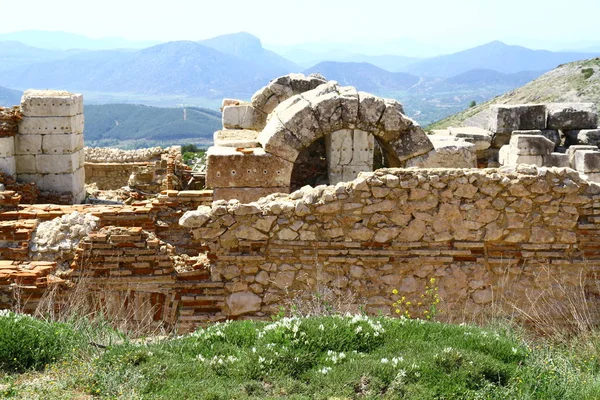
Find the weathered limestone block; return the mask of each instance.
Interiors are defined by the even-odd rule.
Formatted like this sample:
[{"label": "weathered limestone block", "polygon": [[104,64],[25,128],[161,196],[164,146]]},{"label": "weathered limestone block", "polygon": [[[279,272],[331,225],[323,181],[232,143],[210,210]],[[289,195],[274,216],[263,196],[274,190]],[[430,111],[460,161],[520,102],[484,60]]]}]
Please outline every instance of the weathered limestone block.
[{"label": "weathered limestone block", "polygon": [[44,135],[17,135],[14,137],[15,143],[15,154],[19,155],[36,154],[42,154],[42,140]]},{"label": "weathered limestone block", "polygon": [[467,142],[475,145],[475,151],[480,152],[487,149],[491,146],[492,134],[490,131],[476,127],[448,127],[448,134],[457,138],[459,138]]},{"label": "weathered limestone block", "polygon": [[261,147],[257,139],[258,133],[253,130],[231,129],[222,130],[216,131],[213,136],[215,146],[223,147],[244,148],[250,148]]},{"label": "weathered limestone block", "polygon": [[36,165],[36,160],[35,155],[16,155],[15,157],[16,167],[16,171],[18,175],[25,174],[36,174],[38,173]]},{"label": "weathered limestone block", "polygon": [[551,167],[570,167],[569,158],[568,154],[554,152],[550,154],[545,156],[544,157],[544,166]]},{"label": "weathered limestone block", "polygon": [[519,155],[509,151],[508,159],[508,163],[505,165],[510,165],[512,166],[521,164],[534,165],[540,167],[544,166],[544,156],[540,155]]},{"label": "weathered limestone block", "polygon": [[275,114],[271,114],[264,129],[258,134],[257,140],[264,149],[267,152],[273,155],[289,161],[293,163],[296,159],[303,148],[302,142],[291,132],[287,129]]},{"label": "weathered limestone block", "polygon": [[185,212],[183,216],[179,220],[179,225],[188,228],[197,228],[201,227],[211,218],[212,208],[208,206],[199,206],[197,210],[189,211]]},{"label": "weathered limestone block", "polygon": [[569,165],[573,168],[575,169],[575,154],[579,151],[591,150],[596,151],[600,151],[598,147],[593,145],[571,145],[567,150],[566,154],[568,155],[569,161]]},{"label": "weathered limestone block", "polygon": [[592,145],[597,147],[600,143],[600,129],[583,129],[581,130],[573,130],[564,132],[565,134],[565,146],[580,145]]},{"label": "weathered limestone block", "polygon": [[289,186],[284,186],[280,187],[233,187],[213,188],[213,200],[227,200],[236,199],[240,201],[240,203],[250,203],[272,194],[281,193],[279,194],[289,193]]},{"label": "weathered limestone block", "polygon": [[[42,135],[42,154],[66,154],[78,152],[84,148],[83,134],[67,134],[63,135]],[[18,135],[27,137],[31,135]]]},{"label": "weathered limestone block", "polygon": [[593,103],[552,103],[547,105],[548,116],[547,125],[549,129],[562,130],[562,131],[586,129],[593,129],[598,127],[598,107]]},{"label": "weathered limestone block", "polygon": [[260,311],[262,302],[262,298],[253,293],[245,291],[239,292],[233,293],[227,298],[226,303],[229,310],[228,315],[234,316]]},{"label": "weathered limestone block", "polygon": [[206,182],[207,186],[212,188],[251,187],[261,188],[266,186],[273,187],[288,187],[290,178],[294,164],[281,158],[265,152],[263,148],[245,149],[244,153],[233,148],[212,146],[207,150],[207,169]]},{"label": "weathered limestone block", "polygon": [[66,91],[42,90],[28,90],[24,92],[21,103],[21,110],[24,116],[29,117],[58,117],[56,116],[68,117],[83,114],[83,96],[80,94],[73,94]]},{"label": "weathered limestone block", "polygon": [[241,105],[235,105],[225,106],[222,111],[222,119],[223,127],[229,129],[247,129],[257,131],[259,131],[263,129],[266,123],[267,114],[261,111],[256,109],[249,104],[245,104]]},{"label": "weathered limestone block", "polygon": [[331,81],[314,89],[302,94],[302,98],[306,100],[311,106],[318,121],[318,124],[323,134],[325,134],[347,128],[355,128],[358,116],[358,106],[359,104],[358,93],[354,88],[340,87],[336,81]]},{"label": "weathered limestone block", "polygon": [[328,166],[329,184],[334,185],[339,182],[350,181],[356,178],[360,172],[369,172],[373,170],[374,151],[375,143],[374,136],[366,132],[357,129],[353,130],[347,129],[334,132],[326,136],[326,146]]},{"label": "weathered limestone block", "polygon": [[511,133],[515,130],[529,130],[546,129],[546,109],[545,105],[493,105],[490,109],[489,122],[488,129],[493,132],[492,147],[497,148],[509,143]]},{"label": "weathered limestone block", "polygon": [[367,132],[374,132],[378,130],[378,124],[386,107],[384,99],[365,92],[358,92],[359,102],[358,118],[356,127]]},{"label": "weathered limestone block", "polygon": [[554,130],[546,129],[541,130],[516,130],[512,132],[512,136],[519,135],[540,135],[545,137],[553,142],[556,146],[560,145],[561,141],[560,135],[558,131]]},{"label": "weathered limestone block", "polygon": [[406,167],[432,168],[475,168],[477,165],[476,147],[474,144],[465,142],[461,140],[457,140],[453,137],[432,137],[432,142],[435,149],[426,154],[407,160]]},{"label": "weathered limestone block", "polygon": [[292,96],[314,89],[320,85],[326,83],[326,79],[321,76],[315,75],[311,75],[307,77],[301,74],[290,74],[272,80],[269,84],[258,91],[252,96],[251,103],[253,107],[264,112],[264,113],[269,114],[280,104]]},{"label": "weathered limestone block", "polygon": [[323,132],[316,114],[313,109],[313,105],[309,101],[304,99],[301,95],[297,95],[280,104],[273,112],[272,118],[278,118],[286,129],[294,135],[301,142],[304,147],[308,147],[317,139],[323,136]]},{"label": "weathered limestone block", "polygon": [[519,156],[530,156],[547,155],[553,152],[555,146],[553,142],[545,137],[540,135],[512,135],[510,142],[510,153]]},{"label": "weathered limestone block", "polygon": [[78,153],[72,153],[70,154],[62,154],[58,155],[48,154],[42,154],[35,156],[36,170],[40,173],[58,174],[73,173],[81,167],[81,161]]},{"label": "weathered limestone block", "polygon": [[43,179],[37,183],[41,191],[49,191],[63,193],[69,193],[78,194],[83,190],[85,183],[85,174],[83,168],[80,168],[72,173],[60,174],[56,174],[52,173],[44,175]]},{"label": "weathered limestone block", "polygon": [[14,135],[9,137],[0,137],[0,158],[7,157],[13,157],[15,154],[15,139]]},{"label": "weathered limestone block", "polygon": [[84,118],[82,114],[78,114],[78,115],[66,117],[26,117],[19,123],[19,134],[44,134],[48,135],[69,134],[82,134],[84,129]]},{"label": "weathered limestone block", "polygon": [[580,172],[585,173],[595,173],[600,172],[600,152],[592,150],[583,150],[575,152],[575,169]]},{"label": "weathered limestone block", "polygon": [[509,161],[510,149],[511,149],[510,145],[504,145],[499,149],[499,154],[498,161],[500,165],[509,165]]},{"label": "weathered limestone block", "polygon": [[10,176],[14,178],[15,177],[17,173],[16,164],[16,160],[15,156],[11,156],[7,157],[1,157],[0,160],[0,171],[2,174]]}]

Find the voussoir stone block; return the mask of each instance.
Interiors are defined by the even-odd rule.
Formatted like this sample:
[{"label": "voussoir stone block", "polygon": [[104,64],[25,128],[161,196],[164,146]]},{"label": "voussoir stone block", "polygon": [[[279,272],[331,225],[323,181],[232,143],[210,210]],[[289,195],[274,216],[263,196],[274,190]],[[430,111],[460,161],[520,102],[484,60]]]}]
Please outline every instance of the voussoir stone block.
[{"label": "voussoir stone block", "polygon": [[308,147],[317,139],[323,136],[323,132],[320,126],[319,121],[311,103],[305,99],[300,95],[296,95],[285,101],[281,104],[273,111],[273,115],[271,119],[278,118],[286,129],[290,132],[301,142],[304,147]]},{"label": "voussoir stone block", "polygon": [[249,104],[244,104],[240,105],[232,105],[223,107],[222,118],[223,127],[229,129],[247,129],[257,131],[259,131],[263,129],[266,123],[267,114],[255,108]]},{"label": "voussoir stone block", "polygon": [[272,114],[269,118],[265,127],[258,135],[257,140],[266,152],[292,162],[294,162],[304,147],[301,141],[291,132],[287,129],[276,115]]},{"label": "voussoir stone block", "polygon": [[83,114],[83,96],[80,94],[74,94],[66,91],[44,90],[28,90],[23,93],[21,104],[21,110],[24,116],[29,117],[55,117],[59,116],[66,117]]},{"label": "voussoir stone block", "polygon": [[207,150],[207,169],[206,182],[207,186],[212,188],[223,187],[263,187],[267,186],[274,187],[288,187],[294,163],[268,153],[261,148],[246,149],[242,152],[232,148],[212,146]]},{"label": "voussoir stone block", "polygon": [[549,129],[561,130],[565,131],[570,130],[593,129],[598,127],[598,108],[596,104],[592,103],[551,103],[547,105],[548,117],[547,124]]},{"label": "voussoir stone block", "polygon": [[19,123],[19,134],[42,134],[46,135],[55,134],[82,134],[84,129],[84,116],[81,114],[75,116],[61,117],[26,117]]},{"label": "voussoir stone block", "polygon": [[600,152],[592,150],[584,150],[575,152],[575,169],[580,172],[585,173],[595,173],[600,172]]}]

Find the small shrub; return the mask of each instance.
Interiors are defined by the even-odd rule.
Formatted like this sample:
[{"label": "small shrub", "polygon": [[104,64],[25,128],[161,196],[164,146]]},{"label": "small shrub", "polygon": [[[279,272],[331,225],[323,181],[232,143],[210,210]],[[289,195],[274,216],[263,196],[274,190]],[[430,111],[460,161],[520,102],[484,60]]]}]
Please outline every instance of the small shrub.
[{"label": "small shrub", "polygon": [[20,372],[31,369],[40,370],[47,365],[67,356],[78,343],[80,337],[69,324],[42,321],[29,316],[15,313],[10,311],[2,310],[0,314],[0,369],[9,372]]},{"label": "small shrub", "polygon": [[585,68],[581,70],[582,75],[583,73],[584,79],[589,79],[594,73],[594,69],[592,68]]},{"label": "small shrub", "polygon": [[[420,294],[418,298],[414,299],[407,299],[405,295],[399,298],[392,304],[393,308],[394,314],[408,318],[431,320],[439,313],[438,306],[440,302],[440,298],[438,293],[438,289],[435,278],[430,278],[429,283],[425,288],[424,292]],[[394,289],[391,293],[395,296],[398,296],[398,290]]]}]

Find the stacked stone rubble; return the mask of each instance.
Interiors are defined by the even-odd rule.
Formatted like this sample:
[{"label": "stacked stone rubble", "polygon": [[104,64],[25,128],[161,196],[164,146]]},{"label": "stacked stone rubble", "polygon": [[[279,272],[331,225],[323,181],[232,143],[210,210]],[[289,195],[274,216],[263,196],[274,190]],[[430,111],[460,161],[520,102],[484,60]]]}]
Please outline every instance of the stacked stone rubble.
[{"label": "stacked stone rubble", "polygon": [[82,96],[61,91],[45,91],[29,90],[24,93],[22,100],[21,108],[24,116],[19,125],[19,133],[15,138],[16,173],[20,181],[36,183],[41,191],[57,193],[64,197],[70,197],[72,203],[78,203],[85,199],[84,184],[85,180],[84,167],[83,136],[84,124]]},{"label": "stacked stone rubble", "polygon": [[7,176],[14,178],[16,175],[16,165],[14,143],[15,145],[15,136],[18,131],[18,124],[22,117],[20,110],[17,107],[9,108],[8,109],[0,107],[0,172]]}]

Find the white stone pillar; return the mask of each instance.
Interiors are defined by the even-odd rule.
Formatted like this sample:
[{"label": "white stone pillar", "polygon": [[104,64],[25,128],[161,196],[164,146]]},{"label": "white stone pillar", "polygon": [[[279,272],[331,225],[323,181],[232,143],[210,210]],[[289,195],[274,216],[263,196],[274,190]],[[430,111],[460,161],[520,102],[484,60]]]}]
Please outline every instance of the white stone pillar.
[{"label": "white stone pillar", "polygon": [[73,203],[81,203],[85,197],[85,185],[83,141],[84,120],[83,111],[83,98],[81,94],[74,94],[64,91],[36,90],[27,90],[22,97],[21,107],[24,117],[19,126],[19,132],[15,139],[16,172],[19,180],[36,183],[41,191],[53,192],[72,195]]}]

